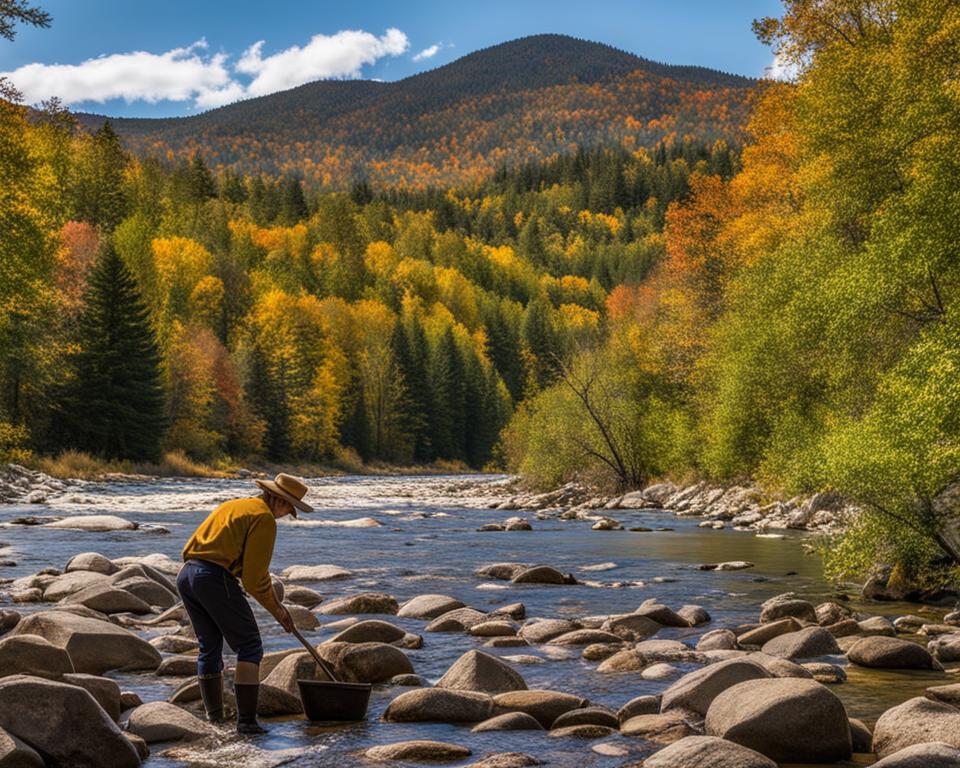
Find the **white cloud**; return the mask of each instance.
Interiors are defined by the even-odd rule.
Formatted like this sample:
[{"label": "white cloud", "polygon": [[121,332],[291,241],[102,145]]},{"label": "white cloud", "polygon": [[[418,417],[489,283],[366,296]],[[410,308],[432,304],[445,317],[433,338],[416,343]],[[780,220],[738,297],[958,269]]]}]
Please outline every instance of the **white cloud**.
[{"label": "white cloud", "polygon": [[413,61],[419,61],[431,58],[439,52],[442,46],[439,44],[434,44],[416,54],[412,57]]},{"label": "white cloud", "polygon": [[779,55],[775,55],[771,64],[765,68],[764,76],[770,79],[784,81],[792,81],[796,79],[799,74],[799,68],[796,64],[787,61]]},{"label": "white cloud", "polygon": [[[409,49],[409,41],[402,31],[392,28],[379,37],[365,31],[347,30],[331,35],[316,34],[304,47],[294,46],[265,57],[261,54],[265,41],[259,41],[247,49],[230,71],[227,53],[204,54],[208,44],[201,40],[185,48],[177,48],[160,54],[138,51],[106,55],[76,64],[28,64],[9,72],[0,72],[0,77],[7,77],[23,94],[25,102],[33,104],[57,95],[67,105],[123,99],[128,102],[192,101],[197,108],[209,109],[252,96],[260,96],[322,78],[355,78],[361,75],[362,68],[386,56],[398,56]],[[246,75],[253,79],[241,79],[236,75]]]},{"label": "white cloud", "polygon": [[255,76],[247,90],[250,95],[257,96],[294,87],[313,80],[324,78],[359,78],[362,65],[374,63],[385,56],[395,56],[404,53],[409,47],[408,37],[400,29],[390,28],[380,37],[364,31],[354,30],[341,31],[329,36],[317,34],[303,47],[293,46],[263,59],[262,52],[264,41],[259,41],[247,49],[235,67],[237,72]]},{"label": "white cloud", "polygon": [[74,65],[32,63],[0,75],[9,78],[23,94],[26,103],[35,103],[57,95],[67,104],[86,102],[101,102],[121,98],[128,102],[137,101],[156,102],[162,100],[184,101],[191,99],[209,99],[211,93],[219,93],[231,87],[231,77],[226,65],[227,55],[220,53],[205,57],[199,52],[207,48],[206,40],[201,40],[188,47],[173,49],[161,54],[140,51],[102,56]]}]

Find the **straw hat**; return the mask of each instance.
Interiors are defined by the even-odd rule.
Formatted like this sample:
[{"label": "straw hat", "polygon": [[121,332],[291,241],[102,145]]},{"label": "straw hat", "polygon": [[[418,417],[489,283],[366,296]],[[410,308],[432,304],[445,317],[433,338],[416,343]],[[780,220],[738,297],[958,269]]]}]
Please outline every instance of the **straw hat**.
[{"label": "straw hat", "polygon": [[302,500],[308,490],[307,486],[299,479],[284,473],[279,473],[273,481],[255,479],[256,484],[262,489],[279,497],[291,503],[294,507],[293,516],[296,517],[296,510],[307,512],[314,512],[313,508]]}]

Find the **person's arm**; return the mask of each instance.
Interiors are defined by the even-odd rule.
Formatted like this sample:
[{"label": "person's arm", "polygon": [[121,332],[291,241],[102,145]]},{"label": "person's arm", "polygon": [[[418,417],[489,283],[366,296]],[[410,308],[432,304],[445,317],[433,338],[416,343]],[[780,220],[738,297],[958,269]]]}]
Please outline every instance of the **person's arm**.
[{"label": "person's arm", "polygon": [[279,620],[288,613],[279,602],[274,592],[269,570],[276,534],[276,523],[272,516],[259,515],[253,518],[245,539],[242,563],[242,581],[245,591],[255,599],[272,615]]}]

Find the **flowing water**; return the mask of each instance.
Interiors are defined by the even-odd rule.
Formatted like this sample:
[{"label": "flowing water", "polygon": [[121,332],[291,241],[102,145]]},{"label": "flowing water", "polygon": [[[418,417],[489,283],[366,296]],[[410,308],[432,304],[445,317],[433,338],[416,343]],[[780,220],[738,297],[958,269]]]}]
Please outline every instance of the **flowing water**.
[{"label": "flowing water", "polygon": [[[796,591],[816,603],[835,594],[821,578],[818,557],[805,553],[802,533],[781,539],[761,538],[750,532],[699,529],[696,519],[677,518],[667,512],[619,510],[611,513],[627,526],[673,529],[647,532],[591,531],[589,522],[531,519],[534,532],[476,532],[477,527],[518,513],[487,509],[491,497],[471,492],[479,486],[503,481],[497,476],[348,477],[314,479],[309,499],[318,512],[280,523],[272,567],[277,574],[289,565],[331,563],[355,572],[350,580],[307,585],[329,598],[364,591],[387,591],[401,601],[422,593],[445,593],[483,611],[520,600],[530,617],[576,617],[632,611],[651,596],[675,608],[685,604],[704,605],[714,619],[706,628],[661,630],[656,637],[685,639],[692,644],[709,629],[756,621],[761,601],[786,591]],[[219,502],[256,492],[250,480],[162,480],[82,485],[51,499],[49,505],[0,507],[0,540],[11,547],[2,554],[18,565],[0,569],[0,577],[16,577],[63,565],[75,553],[94,550],[110,558],[161,552],[175,558],[196,524]],[[633,762],[651,750],[651,745],[617,736],[604,740],[629,750],[630,758],[602,756],[590,750],[596,742],[548,737],[545,732],[501,732],[471,734],[466,726],[438,724],[386,724],[378,721],[383,710],[400,689],[378,686],[374,690],[367,722],[333,727],[312,726],[301,719],[273,720],[270,735],[252,746],[230,743],[189,752],[186,762],[163,756],[157,747],[145,765],[344,766],[365,764],[356,752],[372,745],[412,739],[433,739],[469,745],[476,759],[487,752],[526,751],[556,766],[608,768]],[[662,691],[670,682],[642,681],[637,674],[602,675],[574,649],[567,655],[531,648],[484,649],[501,657],[520,653],[539,657],[543,663],[515,664],[530,688],[560,689],[615,708],[637,695]],[[832,688],[844,700],[849,714],[871,723],[887,708],[921,693],[927,685],[948,682],[942,674],[896,673],[852,669],[849,682]],[[423,633],[424,621],[381,616],[425,637],[422,649],[407,651],[416,672],[433,683],[462,654],[484,642],[461,633]],[[523,585],[486,581],[473,574],[479,566],[500,561],[548,564],[575,575],[583,583],[569,586]],[[3,525],[24,514],[43,515],[114,514],[141,523],[141,530],[95,533]],[[137,691],[145,701],[167,698],[180,680],[144,674],[113,674],[123,688]],[[296,644],[262,611],[257,608],[267,652]],[[699,563],[747,559],[755,568],[731,572],[700,572]],[[382,527],[353,529],[335,524],[370,516]],[[908,606],[870,606],[867,611],[895,615],[917,610]],[[321,628],[307,635],[317,643],[331,636],[334,631]],[[320,617],[325,624],[343,617]]]}]

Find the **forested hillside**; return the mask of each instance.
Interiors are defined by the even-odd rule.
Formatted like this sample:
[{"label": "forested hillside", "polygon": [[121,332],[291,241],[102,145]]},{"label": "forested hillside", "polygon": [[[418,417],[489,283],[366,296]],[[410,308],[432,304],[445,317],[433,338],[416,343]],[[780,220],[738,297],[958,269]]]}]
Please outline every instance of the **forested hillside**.
[{"label": "forested hillside", "polygon": [[225,169],[215,175],[200,154],[179,162],[128,155],[108,122],[90,136],[53,103],[40,115],[5,101],[3,123],[6,139],[15,148],[16,244],[5,238],[3,293],[2,418],[5,453],[73,449],[108,457],[150,460],[173,451],[201,461],[257,457],[288,462],[383,460],[406,463],[445,460],[483,468],[493,457],[500,431],[518,404],[548,384],[576,348],[603,334],[608,294],[618,283],[641,281],[663,254],[662,221],[669,202],[685,195],[693,171],[730,176],[738,154],[723,143],[671,142],[629,152],[622,148],[586,150],[496,174],[472,190],[395,190],[358,183],[342,193],[316,193],[294,177],[242,176]]},{"label": "forested hillside", "polygon": [[[287,91],[237,103],[193,117],[166,119],[117,119],[113,126],[133,154],[177,160],[200,152],[211,166],[246,173],[295,174],[314,187],[343,189],[357,178],[369,178],[373,184],[408,188],[480,182],[498,167],[575,152],[578,146],[616,145],[632,150],[666,139],[678,142],[687,137],[710,143],[719,138],[735,144],[741,137],[754,80],[702,68],[662,65],[601,44],[558,35],[537,35],[474,52],[450,64],[397,82],[344,80],[315,82]],[[82,114],[81,123],[94,131],[103,122],[103,117]]]}]

